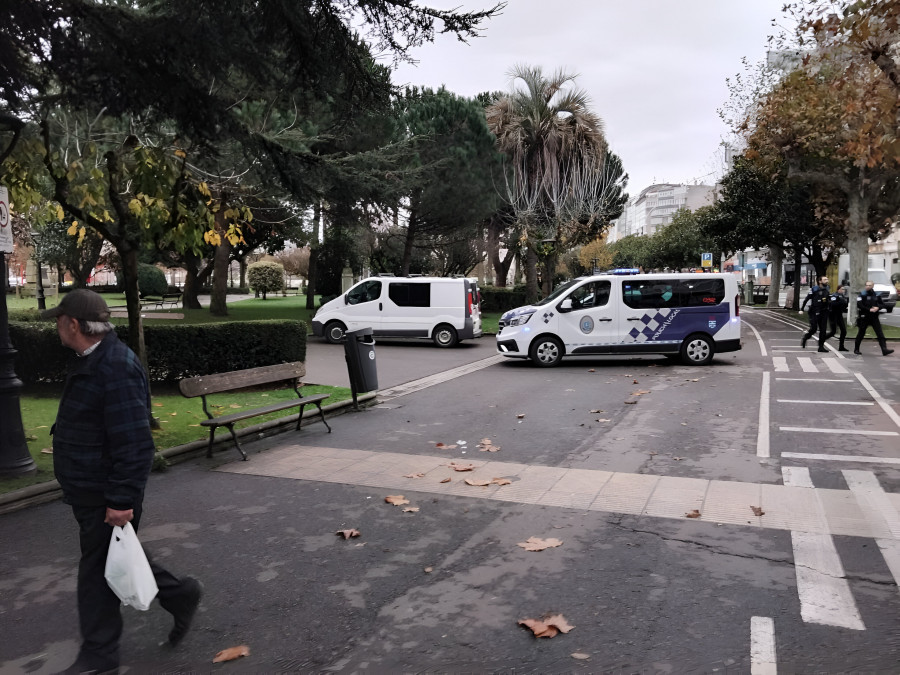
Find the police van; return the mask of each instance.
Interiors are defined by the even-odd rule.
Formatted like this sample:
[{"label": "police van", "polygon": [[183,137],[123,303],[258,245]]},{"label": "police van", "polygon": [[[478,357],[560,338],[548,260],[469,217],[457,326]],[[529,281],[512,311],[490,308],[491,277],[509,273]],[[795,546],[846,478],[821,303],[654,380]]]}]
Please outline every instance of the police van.
[{"label": "police van", "polygon": [[480,337],[482,333],[480,305],[480,292],[476,280],[467,278],[378,276],[362,280],[342,295],[322,305],[311,322],[314,335],[325,338],[330,344],[342,341],[345,331],[372,328],[374,336],[379,337],[431,339],[438,347],[453,347],[461,340]]},{"label": "police van", "polygon": [[687,365],[707,365],[717,353],[741,350],[741,333],[738,284],[733,274],[644,274],[621,276],[608,274],[579,278],[565,283],[546,298],[533,305],[517,308],[502,315],[496,339],[498,353],[511,358],[530,358],[535,365],[547,367],[558,365],[564,356],[615,354],[661,354],[680,359]]}]

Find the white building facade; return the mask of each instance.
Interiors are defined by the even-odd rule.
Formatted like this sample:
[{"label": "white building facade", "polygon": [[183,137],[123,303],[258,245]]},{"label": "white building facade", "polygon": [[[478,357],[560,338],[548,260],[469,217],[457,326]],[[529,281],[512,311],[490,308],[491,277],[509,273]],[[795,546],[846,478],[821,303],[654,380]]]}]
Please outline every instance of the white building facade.
[{"label": "white building facade", "polygon": [[682,208],[693,211],[702,206],[711,205],[714,199],[714,187],[707,185],[695,185],[662,183],[652,185],[644,189],[635,197],[629,200],[621,217],[611,224],[607,240],[610,243],[633,234],[648,236],[669,224],[677,211]]}]

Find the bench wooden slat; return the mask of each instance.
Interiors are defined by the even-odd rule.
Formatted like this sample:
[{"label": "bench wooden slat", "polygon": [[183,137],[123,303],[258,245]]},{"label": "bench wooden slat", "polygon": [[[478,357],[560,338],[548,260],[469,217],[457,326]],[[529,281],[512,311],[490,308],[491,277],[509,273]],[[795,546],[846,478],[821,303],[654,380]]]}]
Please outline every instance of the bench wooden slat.
[{"label": "bench wooden slat", "polygon": [[183,396],[190,398],[198,396],[225,392],[240,388],[272,383],[292,379],[298,379],[305,376],[305,362],[292,362],[290,363],[259,367],[245,370],[199,376],[185,379],[180,381],[179,388]]},{"label": "bench wooden slat", "polygon": [[329,394],[315,394],[296,399],[274,403],[261,407],[220,416],[207,420],[200,421],[202,426],[223,426],[229,423],[235,422],[270,413],[303,405],[312,404],[329,398]]}]

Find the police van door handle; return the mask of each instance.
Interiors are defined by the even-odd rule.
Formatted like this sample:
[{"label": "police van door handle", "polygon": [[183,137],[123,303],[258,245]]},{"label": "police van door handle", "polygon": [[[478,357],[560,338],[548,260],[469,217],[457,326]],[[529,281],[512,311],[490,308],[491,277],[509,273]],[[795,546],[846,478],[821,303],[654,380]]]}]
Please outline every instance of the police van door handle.
[{"label": "police van door handle", "polygon": [[642,317],[628,317],[627,321],[640,321]]},{"label": "police van door handle", "polygon": [[612,318],[606,317],[600,317],[602,318],[598,318],[597,321],[604,322],[611,322],[612,320]]},{"label": "police van door handle", "polygon": [[379,311],[383,311],[382,303],[380,301],[379,304]]}]

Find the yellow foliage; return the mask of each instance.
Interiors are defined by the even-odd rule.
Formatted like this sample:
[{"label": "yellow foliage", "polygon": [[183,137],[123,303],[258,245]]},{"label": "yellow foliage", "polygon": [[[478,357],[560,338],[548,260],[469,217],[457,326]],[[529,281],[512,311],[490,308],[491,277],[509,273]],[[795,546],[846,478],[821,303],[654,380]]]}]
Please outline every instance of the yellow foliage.
[{"label": "yellow foliage", "polygon": [[129,203],[129,209],[133,215],[139,215],[143,211],[143,207],[140,201],[136,198],[132,198]]},{"label": "yellow foliage", "polygon": [[58,220],[63,220],[64,216],[64,211],[61,205],[57,204],[56,207],[56,215]]},{"label": "yellow foliage", "polygon": [[186,152],[181,149],[176,149],[174,155],[175,153],[175,156],[182,159],[186,157]]},{"label": "yellow foliage", "polygon": [[77,234],[78,230],[78,225],[77,221],[73,222],[67,230],[67,235],[71,236],[75,236]]}]

